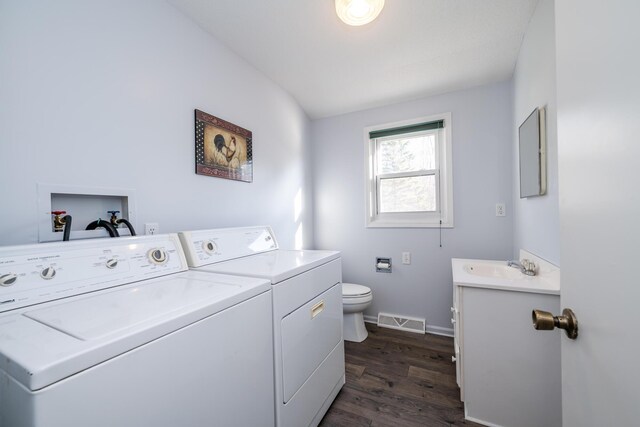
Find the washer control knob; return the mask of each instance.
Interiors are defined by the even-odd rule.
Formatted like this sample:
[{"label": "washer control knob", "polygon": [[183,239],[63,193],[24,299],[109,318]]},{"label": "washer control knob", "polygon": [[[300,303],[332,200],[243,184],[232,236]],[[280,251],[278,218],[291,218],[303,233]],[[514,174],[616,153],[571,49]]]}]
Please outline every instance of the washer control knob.
[{"label": "washer control knob", "polygon": [[56,271],[52,266],[45,268],[40,272],[40,275],[43,279],[48,280],[52,279],[56,274]]},{"label": "washer control knob", "polygon": [[106,261],[106,267],[110,269],[114,269],[117,265],[118,264],[118,260],[113,258]]},{"label": "washer control knob", "polygon": [[209,240],[207,240],[202,244],[204,251],[208,253],[208,254],[212,254],[216,252],[217,250],[217,246],[213,241]]},{"label": "washer control knob", "polygon": [[6,287],[11,286],[17,281],[17,274],[11,273],[7,273],[9,274],[0,274],[0,286]]},{"label": "washer control knob", "polygon": [[163,249],[159,248],[156,248],[149,251],[149,258],[153,263],[158,264],[162,264],[166,263],[168,259],[167,254]]}]

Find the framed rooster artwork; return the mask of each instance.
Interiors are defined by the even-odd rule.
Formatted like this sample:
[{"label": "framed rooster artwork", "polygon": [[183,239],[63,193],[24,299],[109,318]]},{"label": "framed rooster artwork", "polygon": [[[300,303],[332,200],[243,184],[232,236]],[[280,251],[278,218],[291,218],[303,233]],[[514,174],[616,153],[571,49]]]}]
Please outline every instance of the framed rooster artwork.
[{"label": "framed rooster artwork", "polygon": [[253,178],[252,143],[252,132],[222,119],[196,109],[195,114],[195,154],[196,174],[216,177],[247,182],[252,182]]}]

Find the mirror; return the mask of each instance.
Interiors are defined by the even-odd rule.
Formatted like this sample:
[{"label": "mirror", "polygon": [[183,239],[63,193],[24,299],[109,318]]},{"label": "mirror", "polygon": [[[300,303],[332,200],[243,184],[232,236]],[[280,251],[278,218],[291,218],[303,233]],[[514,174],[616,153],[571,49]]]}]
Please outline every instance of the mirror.
[{"label": "mirror", "polygon": [[546,193],[546,169],[545,108],[536,108],[522,124],[519,128],[519,155],[520,177],[520,198],[524,198],[543,195]]}]

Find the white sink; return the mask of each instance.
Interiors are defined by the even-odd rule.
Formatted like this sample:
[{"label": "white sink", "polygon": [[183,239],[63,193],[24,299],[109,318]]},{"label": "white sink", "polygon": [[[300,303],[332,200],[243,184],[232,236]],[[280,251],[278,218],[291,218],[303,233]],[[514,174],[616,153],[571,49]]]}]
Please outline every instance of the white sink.
[{"label": "white sink", "polygon": [[529,276],[522,273],[519,268],[509,267],[506,260],[452,259],[452,273],[454,285],[459,286],[477,287],[512,291],[556,294],[560,294],[560,269],[556,266],[541,258],[526,251],[521,250],[519,259],[529,259],[535,262],[537,275]]},{"label": "white sink", "polygon": [[497,278],[516,279],[523,279],[528,277],[522,273],[519,268],[510,267],[505,264],[501,265],[493,263],[469,263],[464,265],[464,270],[469,273],[477,276]]}]

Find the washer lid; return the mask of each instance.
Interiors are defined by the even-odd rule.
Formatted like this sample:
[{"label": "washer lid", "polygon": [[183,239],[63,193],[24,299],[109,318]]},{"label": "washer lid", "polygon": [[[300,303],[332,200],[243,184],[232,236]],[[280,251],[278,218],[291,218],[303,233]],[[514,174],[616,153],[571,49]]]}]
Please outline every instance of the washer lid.
[{"label": "washer lid", "polygon": [[350,283],[346,283],[342,282],[342,293],[343,297],[356,297],[366,295],[371,293],[371,291],[368,287],[361,285]]},{"label": "washer lid", "polygon": [[151,286],[146,285],[120,290],[89,298],[58,304],[48,307],[24,312],[23,315],[38,322],[83,341],[100,339],[145,325],[151,325],[155,322],[169,321],[164,318],[172,313],[185,311],[189,307],[201,305],[203,301],[212,301],[229,295],[234,289],[228,284],[209,282],[182,277],[160,281]]},{"label": "washer lid", "polygon": [[191,272],[187,272],[150,280],[75,298],[71,298],[24,309],[17,313],[0,317],[0,367],[30,390],[37,390],[152,341],[271,289],[270,283],[266,280]]}]

